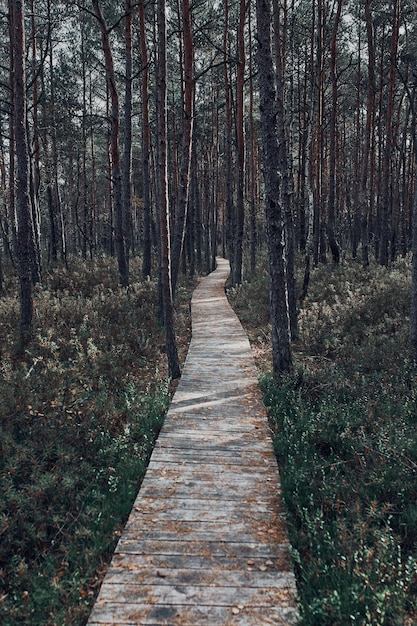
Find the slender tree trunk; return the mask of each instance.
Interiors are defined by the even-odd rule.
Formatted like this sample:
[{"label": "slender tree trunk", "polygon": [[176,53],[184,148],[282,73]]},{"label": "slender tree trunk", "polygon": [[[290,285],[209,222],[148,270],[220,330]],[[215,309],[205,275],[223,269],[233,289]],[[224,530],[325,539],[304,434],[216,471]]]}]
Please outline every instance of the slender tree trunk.
[{"label": "slender tree trunk", "polygon": [[17,209],[17,232],[20,309],[20,326],[19,349],[23,350],[30,340],[32,331],[33,305],[31,270],[33,248],[31,207],[30,196],[30,176],[29,153],[27,137],[27,121],[25,47],[24,5],[21,0],[9,0],[9,14],[12,27],[11,31],[12,37],[10,44],[13,49],[14,105],[13,109],[17,171],[16,191]]},{"label": "slender tree trunk", "polygon": [[290,326],[286,280],[284,234],[283,221],[284,217],[281,194],[282,190],[282,174],[279,170],[280,155],[276,125],[277,108],[271,45],[271,5],[270,0],[256,0],[258,43],[257,57],[260,100],[260,120],[264,160],[266,225],[268,238],[270,285],[270,306],[272,330],[272,352],[274,373],[278,375],[292,370],[292,361],[290,337]]},{"label": "slender tree trunk", "polygon": [[368,60],[367,110],[366,111],[366,121],[363,153],[362,160],[359,198],[361,215],[362,267],[368,267],[369,263],[369,206],[368,189],[369,165],[371,149],[372,131],[374,125],[375,113],[375,58],[374,37],[371,10],[371,4],[372,0],[366,0],[365,5],[365,16],[367,36]]},{"label": "slender tree trunk", "polygon": [[175,219],[175,226],[172,249],[172,289],[175,293],[184,241],[190,185],[190,173],[193,137],[194,109],[194,56],[190,0],[181,0],[184,61],[184,79],[182,133],[180,163],[177,199],[177,207]]},{"label": "slender tree trunk", "polygon": [[170,219],[168,193],[167,133],[167,70],[166,47],[166,0],[157,0],[158,59],[156,68],[157,108],[158,175],[158,194],[160,225],[160,277],[167,356],[170,378],[175,379],[180,378],[180,371],[174,325],[174,313],[171,274],[170,231]]},{"label": "slender tree trunk", "polygon": [[37,55],[37,46],[36,17],[34,6],[34,0],[30,0],[30,6],[32,38],[31,46],[32,50],[32,60],[31,77],[33,85],[32,107],[33,111],[33,138],[32,155],[30,155],[30,193],[32,205],[33,222],[35,241],[35,247],[36,257],[34,262],[33,277],[36,282],[41,281],[41,251],[40,236],[41,226],[40,203],[40,155],[39,132],[38,109],[38,98]]},{"label": "slender tree trunk", "polygon": [[239,17],[237,43],[238,57],[238,61],[236,87],[236,124],[237,170],[236,209],[234,224],[234,258],[232,279],[234,285],[241,284],[243,279],[243,239],[244,227],[245,161],[244,106],[245,55],[245,31],[246,9],[246,0],[239,0]]},{"label": "slender tree trunk", "polygon": [[[52,262],[56,263],[58,258],[58,242],[59,230],[58,226],[61,208],[60,191],[58,177],[58,158],[57,135],[56,113],[54,75],[53,50],[53,43],[50,37],[49,44],[49,53],[48,55],[49,65],[50,97],[49,110],[50,118],[49,118],[51,141],[50,168],[48,186],[48,208],[50,232],[50,255]],[[47,4],[48,20],[51,21],[51,2],[48,0]],[[61,242],[61,254],[62,258],[65,245]],[[63,241],[64,233],[61,233],[61,241]]]},{"label": "slender tree trunk", "polygon": [[379,256],[378,260],[380,265],[388,266],[389,256],[389,218],[391,203],[390,195],[391,167],[393,140],[393,123],[397,57],[399,29],[399,17],[400,5],[399,0],[395,0],[393,4],[393,13],[390,56],[390,66],[386,114],[386,139],[383,156],[383,189],[381,201],[380,242],[379,247]]},{"label": "slender tree trunk", "polygon": [[151,152],[151,140],[149,114],[149,83],[148,50],[146,37],[145,20],[145,0],[140,0],[138,5],[139,27],[141,66],[141,93],[142,133],[142,178],[144,210],[143,233],[143,257],[142,274],[144,278],[151,275],[152,259],[152,244],[151,223],[152,219],[151,202],[150,158]]},{"label": "slender tree trunk", "polygon": [[[415,191],[413,204],[412,219],[412,276],[411,297],[410,320],[410,355],[412,363],[417,367],[417,191]],[[417,161],[417,145],[414,148],[416,163]],[[415,144],[417,144],[417,140],[416,138]]]},{"label": "slender tree trunk", "polygon": [[132,86],[133,78],[132,74],[133,62],[133,55],[132,32],[133,10],[132,0],[125,0],[125,92],[124,115],[124,147],[122,172],[123,224],[126,257],[128,257],[133,248],[132,197]]},{"label": "slender tree trunk", "polygon": [[337,0],[337,8],[333,26],[330,55],[331,89],[332,94],[331,103],[330,125],[329,168],[329,198],[327,212],[327,233],[329,245],[334,263],[339,265],[340,257],[340,249],[335,234],[335,222],[337,198],[336,192],[337,182],[337,126],[338,104],[337,62],[337,36],[341,15],[343,0]]},{"label": "slender tree trunk", "polygon": [[232,135],[232,95],[229,74],[229,0],[224,0],[224,22],[223,45],[224,75],[225,103],[225,135],[224,139],[225,143],[224,147],[225,157],[225,211],[226,233],[226,247],[231,266],[232,279],[233,281],[235,252],[234,223],[233,175]]},{"label": "slender tree trunk", "polygon": [[257,146],[254,113],[254,107],[253,62],[252,49],[253,51],[252,40],[252,19],[251,4],[249,3],[248,12],[249,10],[249,65],[249,117],[250,139],[250,164],[249,168],[250,184],[250,203],[249,222],[250,232],[249,236],[250,248],[250,271],[253,276],[256,270],[257,227],[256,213],[257,205],[257,171],[256,166],[257,162],[256,145]]},{"label": "slender tree trunk", "polygon": [[125,249],[123,208],[122,195],[122,181],[120,160],[119,139],[120,110],[118,92],[117,90],[113,58],[110,45],[109,32],[98,0],[91,0],[100,29],[106,70],[106,79],[111,105],[111,135],[110,139],[111,159],[111,176],[113,184],[114,200],[114,222],[116,251],[118,263],[120,283],[124,287],[129,284],[129,274],[127,258]]},{"label": "slender tree trunk", "polygon": [[277,0],[273,0],[274,20],[275,56],[276,64],[276,113],[279,154],[279,170],[282,175],[282,196],[284,215],[284,226],[286,257],[286,277],[291,337],[294,338],[298,335],[297,306],[295,278],[295,239],[292,204],[293,192],[289,163],[288,144],[285,123],[284,96],[284,35],[281,45],[280,20],[280,10]]}]

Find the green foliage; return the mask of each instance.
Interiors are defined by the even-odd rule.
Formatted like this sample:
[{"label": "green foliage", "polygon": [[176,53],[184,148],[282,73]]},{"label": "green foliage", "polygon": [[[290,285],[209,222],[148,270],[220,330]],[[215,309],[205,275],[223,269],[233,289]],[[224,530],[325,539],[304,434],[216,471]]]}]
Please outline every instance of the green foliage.
[{"label": "green foliage", "polygon": [[417,452],[415,426],[399,405],[387,405],[384,396],[375,402],[371,411],[363,388],[359,386],[350,399],[334,397],[323,392],[320,398],[311,398],[309,374],[304,369],[278,386],[272,378],[265,377],[262,382],[271,422],[275,431],[275,447],[281,469],[281,475],[300,590],[304,624],[312,625],[337,624],[391,624],[407,610],[408,602],[416,592],[417,482],[416,478]]},{"label": "green foliage", "polygon": [[90,271],[79,268],[73,274],[57,269],[52,272],[47,287],[38,290],[36,298],[36,332],[23,361],[16,360],[11,347],[17,318],[13,313],[13,297],[1,300],[0,315],[6,338],[0,364],[0,622],[6,626],[21,624],[51,625],[82,624],[88,614],[104,561],[110,557],[140,485],[153,444],[162,423],[169,401],[168,382],[161,377],[163,353],[157,347],[163,345],[161,329],[157,325],[155,283],[135,284],[127,291],[114,287],[109,265],[104,261]]},{"label": "green foliage", "polygon": [[[294,345],[296,372],[279,381],[266,374],[261,381],[274,435],[274,444],[279,464],[301,606],[301,623],[306,626],[389,625],[417,623],[413,612],[417,599],[417,374],[407,363],[408,315],[410,296],[410,260],[403,260],[390,270],[374,266],[365,271],[355,262],[344,263],[338,268],[323,266],[314,269],[309,292],[299,316],[300,338]],[[264,280],[263,275],[242,287],[233,297],[240,316],[248,299],[262,311],[267,303],[268,293],[259,289]],[[254,316],[245,322],[255,346],[259,347],[256,336],[269,331],[261,316],[257,330]],[[259,360],[264,371],[266,357],[264,353]]]}]

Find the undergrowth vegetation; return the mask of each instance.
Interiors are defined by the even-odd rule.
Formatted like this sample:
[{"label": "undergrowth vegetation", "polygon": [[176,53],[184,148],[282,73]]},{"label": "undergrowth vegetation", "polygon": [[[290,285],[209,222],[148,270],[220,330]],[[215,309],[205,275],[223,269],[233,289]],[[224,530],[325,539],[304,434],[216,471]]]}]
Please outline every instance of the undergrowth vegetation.
[{"label": "undergrowth vegetation", "polygon": [[[6,626],[21,624],[71,626],[85,623],[106,560],[110,557],[139,487],[156,436],[159,431],[168,405],[170,392],[165,363],[163,331],[158,324],[156,282],[134,283],[127,289],[118,288],[114,262],[103,260],[91,265],[74,262],[69,271],[59,267],[49,271],[35,295],[35,333],[23,359],[17,357],[13,349],[18,320],[18,307],[15,284],[9,284],[7,293],[0,299],[0,325],[2,332],[0,366],[0,622]],[[189,332],[188,306],[189,290],[183,285],[178,291],[177,322],[180,334],[184,339],[179,351],[184,353]],[[141,272],[132,261],[132,276]]]},{"label": "undergrowth vegetation", "polygon": [[390,269],[373,266],[366,271],[353,261],[345,262],[338,268],[322,266],[314,270],[308,295],[299,314],[299,339],[294,343],[295,373],[278,382],[265,372],[270,368],[268,317],[268,282],[265,270],[231,294],[235,308],[247,328],[263,375],[261,381],[273,431],[275,448],[279,462],[301,608],[301,624],[308,626],[387,625],[416,624],[417,616],[412,612],[417,601],[417,373],[408,365],[408,312],[410,300],[410,264],[404,259]]}]

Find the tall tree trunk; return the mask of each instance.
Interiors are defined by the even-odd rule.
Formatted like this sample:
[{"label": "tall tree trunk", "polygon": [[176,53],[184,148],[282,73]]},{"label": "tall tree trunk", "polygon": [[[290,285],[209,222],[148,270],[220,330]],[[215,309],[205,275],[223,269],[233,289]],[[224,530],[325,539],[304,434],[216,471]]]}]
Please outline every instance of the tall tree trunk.
[{"label": "tall tree trunk", "polygon": [[365,5],[365,15],[367,38],[368,60],[367,108],[366,111],[366,121],[364,142],[362,159],[359,198],[361,218],[362,266],[367,268],[369,264],[369,209],[368,186],[370,154],[371,152],[372,130],[374,126],[375,112],[375,56],[374,37],[371,10],[371,4],[372,0],[366,0]]},{"label": "tall tree trunk", "polygon": [[[412,363],[417,367],[417,190],[414,195],[412,218],[412,276],[411,297],[410,320],[410,355]],[[417,152],[415,157],[417,160]]]},{"label": "tall tree trunk", "polygon": [[[33,114],[33,131],[32,154],[30,154],[30,194],[31,198],[35,241],[35,247],[36,257],[32,271],[34,280],[38,283],[41,279],[41,250],[40,235],[41,227],[40,204],[39,193],[40,195],[40,155],[39,132],[38,109],[38,101],[37,52],[37,47],[36,16],[34,8],[34,0],[30,0],[30,6],[32,38],[31,46],[32,52],[32,59],[31,78],[33,86],[32,106]],[[50,36],[48,31],[48,40]]]},{"label": "tall tree trunk", "polygon": [[290,173],[288,145],[285,122],[284,91],[284,44],[285,38],[284,34],[281,45],[280,20],[280,10],[277,0],[273,0],[275,53],[276,67],[276,109],[277,133],[279,152],[279,170],[282,175],[282,196],[284,216],[284,226],[286,257],[286,277],[291,337],[297,337],[298,332],[296,286],[295,281],[295,238],[292,207],[293,189]]},{"label": "tall tree trunk", "polygon": [[253,50],[252,41],[252,21],[251,4],[249,3],[248,12],[249,10],[249,66],[249,102],[250,154],[249,176],[250,178],[250,199],[249,222],[250,267],[251,274],[254,275],[256,270],[257,227],[256,213],[257,205],[257,170],[256,166],[257,162],[256,145],[257,145],[256,136],[254,112],[254,96],[253,73],[254,72],[252,50]]},{"label": "tall tree trunk", "polygon": [[337,124],[338,102],[337,65],[337,36],[341,15],[343,0],[337,0],[337,8],[332,31],[330,56],[331,90],[332,95],[331,102],[330,124],[329,169],[329,198],[327,212],[327,233],[329,245],[334,263],[339,265],[340,257],[340,249],[335,234],[335,222],[337,198],[336,192],[337,182]]},{"label": "tall tree trunk", "polygon": [[239,17],[237,43],[238,57],[238,61],[236,87],[236,133],[237,155],[237,178],[236,201],[236,209],[234,231],[234,253],[233,274],[232,279],[234,285],[241,284],[243,279],[243,241],[244,225],[245,163],[245,144],[244,121],[244,91],[245,69],[245,31],[246,9],[246,0],[239,0]]},{"label": "tall tree trunk", "polygon": [[32,331],[33,309],[33,303],[31,269],[33,251],[32,222],[30,195],[30,176],[29,153],[27,137],[27,123],[25,43],[24,8],[23,0],[9,0],[9,17],[12,25],[10,46],[13,47],[14,105],[13,109],[17,171],[16,191],[17,209],[17,232],[20,309],[20,324],[19,349],[23,350],[30,340]]},{"label": "tall tree trunk", "polygon": [[235,248],[234,225],[234,217],[233,178],[232,130],[232,96],[229,72],[229,0],[224,0],[224,22],[223,45],[224,77],[225,101],[225,143],[224,147],[225,157],[225,187],[226,241],[227,252],[231,266],[232,281],[234,273]]},{"label": "tall tree trunk", "polygon": [[190,172],[193,136],[194,110],[194,56],[190,0],[182,0],[181,4],[184,60],[184,78],[183,103],[182,132],[179,175],[174,234],[172,248],[172,289],[175,294],[185,233],[190,183]]},{"label": "tall tree trunk", "polygon": [[145,20],[145,0],[140,0],[138,6],[140,46],[141,70],[141,100],[142,128],[142,175],[143,197],[144,210],[143,233],[143,255],[142,274],[144,278],[151,275],[152,259],[152,244],[151,223],[152,219],[151,200],[150,163],[151,147],[151,140],[149,114],[149,81],[148,50],[146,37]]},{"label": "tall tree trunk", "polygon": [[132,86],[133,78],[132,74],[133,62],[132,28],[133,14],[133,9],[132,0],[125,0],[125,92],[124,115],[124,146],[122,174],[123,208],[123,228],[125,244],[125,252],[127,258],[132,250],[133,244],[132,199]]},{"label": "tall tree trunk", "polygon": [[390,54],[390,65],[386,113],[386,139],[383,156],[383,188],[381,202],[381,214],[380,233],[379,256],[378,260],[380,265],[388,266],[389,256],[389,238],[390,232],[389,217],[391,204],[390,193],[392,151],[393,143],[393,125],[396,72],[398,46],[399,28],[399,18],[400,4],[399,0],[395,0],[393,4],[393,11],[391,41]]},{"label": "tall tree trunk", "polygon": [[278,375],[292,370],[292,359],[290,337],[290,326],[286,280],[284,234],[283,222],[284,218],[281,194],[282,190],[282,172],[279,171],[280,155],[276,123],[277,110],[271,44],[271,5],[270,0],[256,0],[258,47],[257,53],[260,106],[260,120],[264,160],[266,225],[268,238],[270,285],[270,307],[272,331],[272,353],[274,373]]},{"label": "tall tree trunk", "polygon": [[167,70],[166,47],[166,0],[157,0],[158,57],[156,71],[157,105],[157,134],[158,152],[157,159],[158,163],[157,178],[160,226],[160,279],[167,355],[170,378],[175,379],[180,378],[180,371],[174,325],[174,313],[171,274],[170,231],[170,218],[168,194],[167,134]]},{"label": "tall tree trunk", "polygon": [[122,181],[120,160],[119,139],[120,110],[113,58],[110,45],[109,31],[98,0],[91,0],[100,29],[106,70],[106,79],[111,105],[111,135],[110,139],[111,159],[111,176],[113,184],[114,202],[114,218],[115,242],[119,273],[120,284],[124,287],[129,284],[129,274],[128,265],[125,247],[124,232],[124,224],[122,194]]}]

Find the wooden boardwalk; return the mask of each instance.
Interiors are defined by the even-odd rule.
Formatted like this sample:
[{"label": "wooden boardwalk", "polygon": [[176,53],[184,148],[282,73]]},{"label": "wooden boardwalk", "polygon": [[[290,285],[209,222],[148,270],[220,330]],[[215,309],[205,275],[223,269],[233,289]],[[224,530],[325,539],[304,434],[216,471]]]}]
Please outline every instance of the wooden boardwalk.
[{"label": "wooden boardwalk", "polygon": [[89,626],[107,625],[232,625],[295,624],[297,620],[295,582],[289,559],[289,548],[280,499],[279,476],[247,336],[225,297],[224,285],[229,273],[229,262],[218,258],[218,269],[202,280],[192,296],[192,339],[182,375],[139,493],[88,622]]}]

